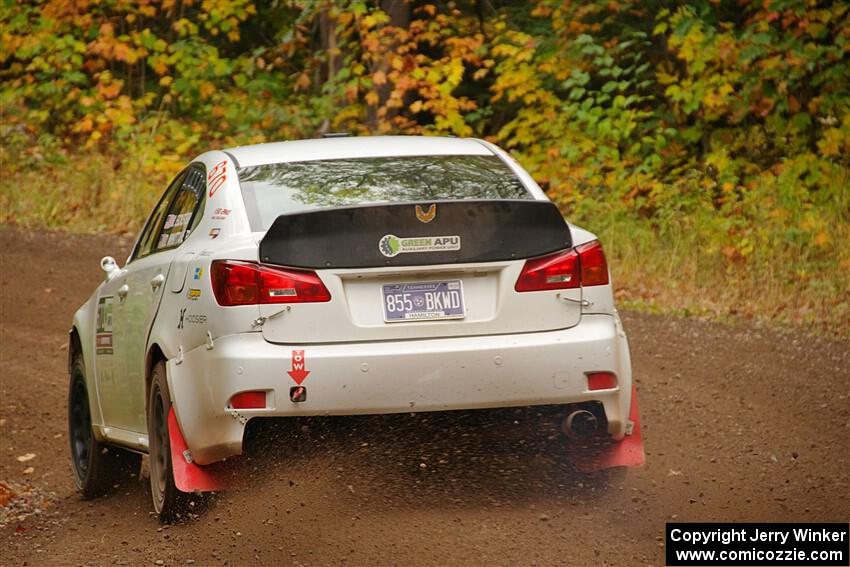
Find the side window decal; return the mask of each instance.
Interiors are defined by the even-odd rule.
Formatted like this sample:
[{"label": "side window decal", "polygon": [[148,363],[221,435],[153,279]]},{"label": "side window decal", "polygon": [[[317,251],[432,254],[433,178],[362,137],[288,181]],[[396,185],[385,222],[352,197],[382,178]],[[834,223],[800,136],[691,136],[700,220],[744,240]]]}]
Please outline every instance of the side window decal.
[{"label": "side window decal", "polygon": [[193,225],[192,221],[203,195],[204,174],[197,166],[190,166],[179,190],[170,207],[168,216],[164,225],[157,244],[157,251],[172,248],[180,245],[190,233]]}]

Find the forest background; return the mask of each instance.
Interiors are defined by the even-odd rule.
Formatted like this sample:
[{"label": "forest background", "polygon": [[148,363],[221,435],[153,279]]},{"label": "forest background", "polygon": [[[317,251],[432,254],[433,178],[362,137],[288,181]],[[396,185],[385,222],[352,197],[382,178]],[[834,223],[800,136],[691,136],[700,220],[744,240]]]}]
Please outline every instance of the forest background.
[{"label": "forest background", "polygon": [[850,10],[847,2],[806,0],[589,1],[519,0],[420,1],[232,0],[0,0],[0,224],[90,232],[135,233],[169,180],[192,157],[210,148],[317,136],[325,132],[421,134],[482,137],[503,146],[532,173],[569,220],[598,233],[606,246],[620,303],[627,307],[717,318],[753,318],[850,338]]}]

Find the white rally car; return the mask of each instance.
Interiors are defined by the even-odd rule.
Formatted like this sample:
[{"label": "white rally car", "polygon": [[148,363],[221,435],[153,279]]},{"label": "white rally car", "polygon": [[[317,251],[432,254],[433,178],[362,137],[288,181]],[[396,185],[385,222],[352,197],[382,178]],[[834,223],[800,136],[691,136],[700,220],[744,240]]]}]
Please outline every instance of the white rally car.
[{"label": "white rally car", "polygon": [[241,454],[247,420],[266,417],[396,413],[557,404],[562,406],[564,431],[571,437],[607,440],[589,455],[577,449],[575,459],[585,470],[643,463],[627,340],[615,309],[605,255],[593,233],[568,224],[528,174],[502,150],[482,140],[426,137],[323,138],[210,151],[198,157],[174,179],[149,217],[123,268],[108,256],[101,261],[106,279],[74,316],[70,339],[69,431],[73,468],[78,486],[86,497],[103,492],[124,472],[139,466],[141,453],[149,454],[153,503],[162,520],[179,515],[185,492],[221,489],[217,463]]}]

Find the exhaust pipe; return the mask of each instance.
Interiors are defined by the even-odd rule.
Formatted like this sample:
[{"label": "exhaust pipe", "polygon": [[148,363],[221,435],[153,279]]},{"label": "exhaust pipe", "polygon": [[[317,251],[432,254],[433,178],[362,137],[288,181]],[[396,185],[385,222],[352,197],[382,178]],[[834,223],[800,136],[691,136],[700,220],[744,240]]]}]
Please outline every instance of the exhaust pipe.
[{"label": "exhaust pipe", "polygon": [[576,441],[581,441],[586,440],[599,429],[599,421],[594,414],[586,410],[576,410],[567,415],[562,424],[562,432],[569,438]]}]

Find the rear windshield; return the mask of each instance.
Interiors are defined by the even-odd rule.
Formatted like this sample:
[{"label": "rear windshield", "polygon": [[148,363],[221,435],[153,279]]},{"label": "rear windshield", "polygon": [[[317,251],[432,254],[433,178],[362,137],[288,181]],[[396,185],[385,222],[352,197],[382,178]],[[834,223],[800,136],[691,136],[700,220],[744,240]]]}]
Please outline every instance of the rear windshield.
[{"label": "rear windshield", "polygon": [[270,164],[238,168],[238,175],[252,230],[266,231],[278,215],[313,209],[385,202],[398,202],[477,199],[529,199],[533,198],[510,168],[496,155],[450,155],[446,156],[415,156],[324,160]]}]

